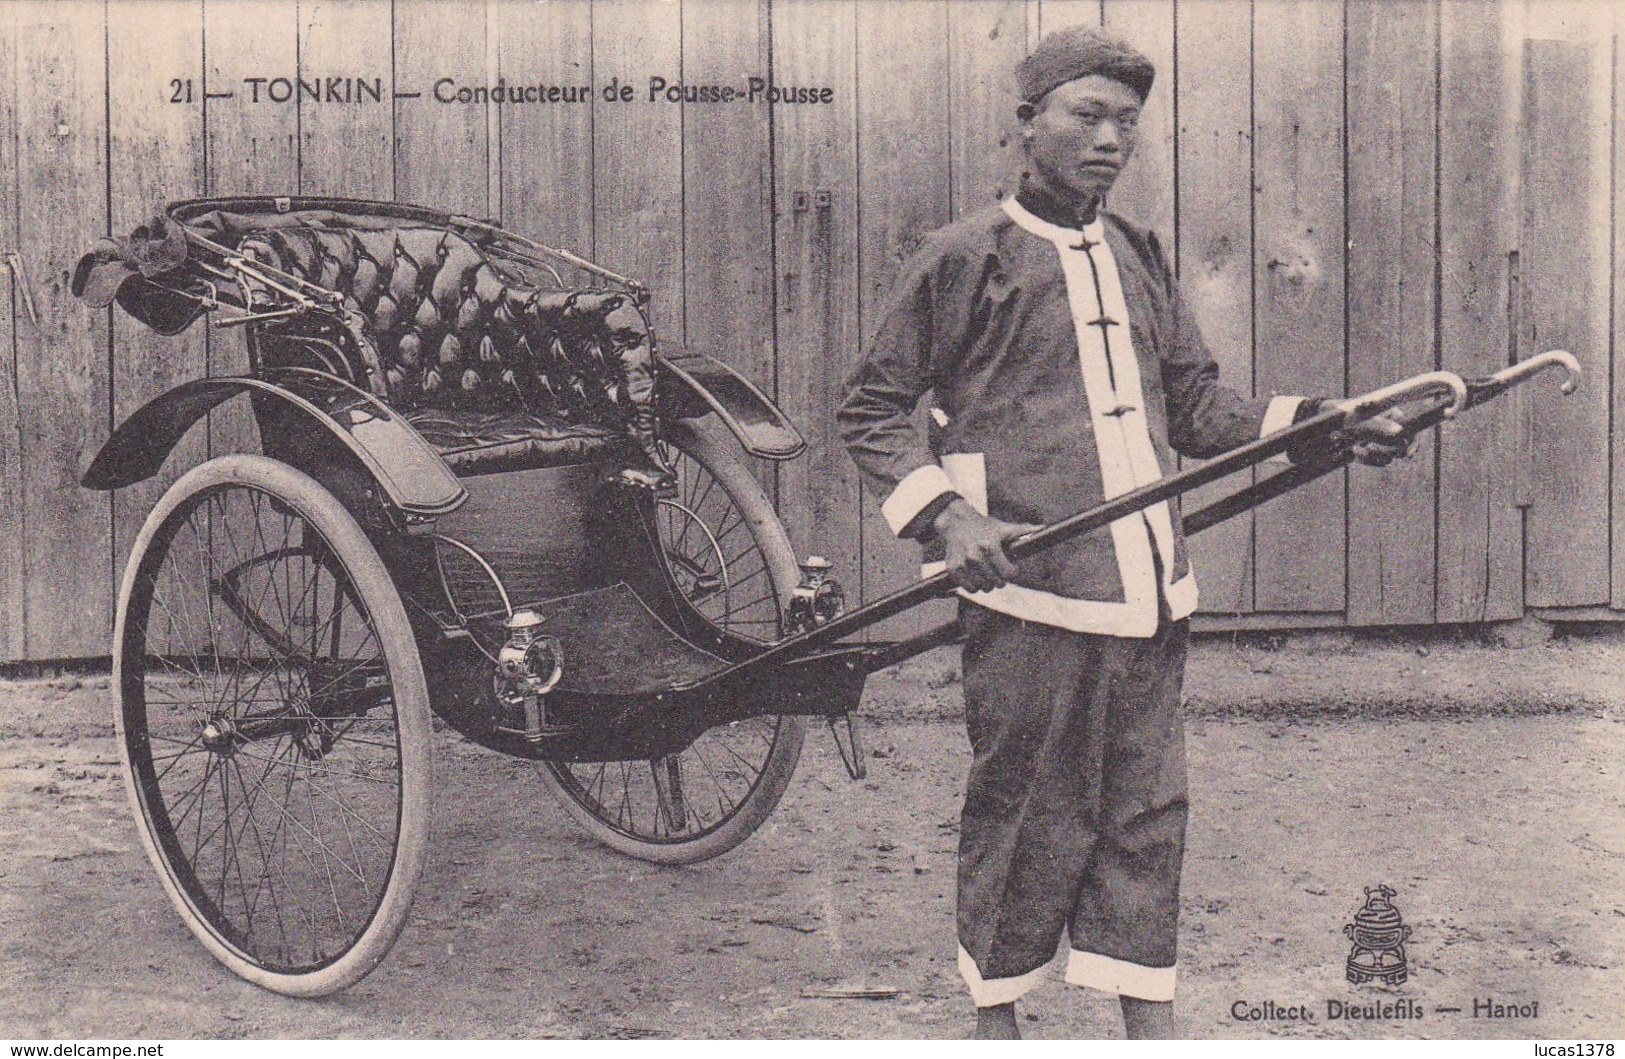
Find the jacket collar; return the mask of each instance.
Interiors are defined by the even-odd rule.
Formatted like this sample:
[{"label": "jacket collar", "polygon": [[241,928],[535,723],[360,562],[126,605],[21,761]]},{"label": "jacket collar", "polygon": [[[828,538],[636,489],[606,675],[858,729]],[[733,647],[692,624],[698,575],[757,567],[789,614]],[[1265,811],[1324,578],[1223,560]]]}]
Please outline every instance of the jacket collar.
[{"label": "jacket collar", "polygon": [[1004,200],[1003,208],[1016,224],[1027,231],[1051,242],[1081,249],[1105,241],[1105,227],[1101,215],[1098,211],[1093,220],[1073,228],[1055,223],[1035,213],[1023,203],[1021,195]]},{"label": "jacket collar", "polygon": [[1029,179],[1023,179],[1014,198],[1031,214],[1051,224],[1076,231],[1082,230],[1099,218],[1101,204],[1096,201],[1081,204],[1063,199],[1052,192],[1037,185]]}]

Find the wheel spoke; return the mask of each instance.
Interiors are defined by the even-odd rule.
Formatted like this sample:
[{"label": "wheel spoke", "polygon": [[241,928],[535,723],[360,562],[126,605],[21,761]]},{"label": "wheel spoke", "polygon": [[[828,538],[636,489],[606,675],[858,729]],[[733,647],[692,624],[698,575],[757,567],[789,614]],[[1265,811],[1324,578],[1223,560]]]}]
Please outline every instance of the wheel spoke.
[{"label": "wheel spoke", "polygon": [[[347,517],[325,493],[280,496],[259,485],[226,479],[175,501],[150,538],[124,617],[127,632],[119,690],[128,750],[146,824],[195,926],[224,940],[243,964],[294,976],[320,973],[364,941],[389,891],[400,887],[398,865],[405,773],[393,663],[372,614],[374,600],[357,588],[346,559],[305,511],[324,502]],[[352,982],[377,961],[346,972]]]},{"label": "wheel spoke", "polygon": [[[631,761],[546,764],[556,786],[596,832],[617,847],[651,859],[682,863],[721,852],[745,837],[782,792],[799,749],[802,727],[800,719],[768,717],[702,731],[686,745],[660,756]],[[660,500],[646,528],[659,545],[678,603],[733,639],[769,644],[782,636],[780,602],[794,585],[794,557],[781,541],[765,544],[762,527],[774,517],[757,485],[736,464],[719,474],[716,451],[702,443],[691,449],[686,425],[663,442],[663,454],[677,475],[677,496]]]},{"label": "wheel spoke", "polygon": [[672,834],[683,832],[687,827],[687,813],[684,804],[680,756],[674,755],[668,757],[651,759],[649,764],[657,798],[659,819]]}]

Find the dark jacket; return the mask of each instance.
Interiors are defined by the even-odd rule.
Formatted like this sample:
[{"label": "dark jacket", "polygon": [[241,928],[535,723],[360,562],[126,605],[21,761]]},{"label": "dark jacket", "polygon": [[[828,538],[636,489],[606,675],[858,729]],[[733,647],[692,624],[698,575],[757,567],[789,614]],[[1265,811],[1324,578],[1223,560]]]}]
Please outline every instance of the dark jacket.
[{"label": "dark jacket", "polygon": [[[851,375],[838,423],[852,457],[880,496],[893,532],[918,531],[911,523],[946,490],[956,491],[985,513],[1012,522],[1049,523],[1158,479],[1176,468],[1175,455],[1214,456],[1291,422],[1299,399],[1251,400],[1217,383],[1217,370],[1155,237],[1108,213],[1081,231],[1048,223],[1013,200],[931,234],[898,279],[887,314],[865,357]],[[1195,611],[1196,596],[1176,507],[1163,504],[1026,560],[1011,586],[969,597],[996,610],[1078,631],[1148,637],[1155,632],[1159,590],[1176,620]],[[912,413],[926,391],[934,392],[930,429],[922,431]]]}]

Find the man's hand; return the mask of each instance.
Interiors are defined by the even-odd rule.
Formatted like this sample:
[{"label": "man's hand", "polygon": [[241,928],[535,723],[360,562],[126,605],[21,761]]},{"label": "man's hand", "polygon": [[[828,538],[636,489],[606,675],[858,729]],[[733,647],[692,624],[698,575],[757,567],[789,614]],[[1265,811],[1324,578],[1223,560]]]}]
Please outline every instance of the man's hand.
[{"label": "man's hand", "polygon": [[982,591],[1000,587],[1017,573],[1017,566],[1004,551],[1006,544],[1027,533],[1042,528],[1036,525],[1004,522],[981,514],[962,498],[956,498],[936,518],[932,530],[945,541],[947,570],[958,585],[972,591]]},{"label": "man's hand", "polygon": [[1357,461],[1368,466],[1384,467],[1396,459],[1409,457],[1415,450],[1418,438],[1404,436],[1404,419],[1397,409],[1389,409],[1381,414],[1361,421],[1347,428],[1344,433],[1354,444],[1352,450]]}]

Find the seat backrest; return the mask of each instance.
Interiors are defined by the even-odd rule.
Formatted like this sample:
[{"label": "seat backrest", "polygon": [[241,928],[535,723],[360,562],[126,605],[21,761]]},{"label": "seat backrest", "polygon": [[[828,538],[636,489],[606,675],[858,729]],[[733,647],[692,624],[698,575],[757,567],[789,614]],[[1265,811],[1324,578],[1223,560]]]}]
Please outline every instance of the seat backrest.
[{"label": "seat backrest", "polygon": [[563,422],[582,422],[629,431],[647,452],[654,452],[654,380],[652,331],[632,294],[607,289],[545,290],[527,286],[512,272],[498,268],[470,239],[446,228],[407,222],[384,230],[295,226],[248,233],[238,248],[245,255],[341,294],[347,307],[359,313],[379,359],[388,403],[405,413],[421,408],[523,411]]}]

